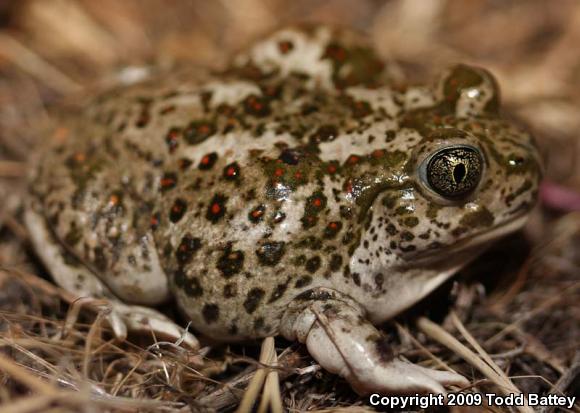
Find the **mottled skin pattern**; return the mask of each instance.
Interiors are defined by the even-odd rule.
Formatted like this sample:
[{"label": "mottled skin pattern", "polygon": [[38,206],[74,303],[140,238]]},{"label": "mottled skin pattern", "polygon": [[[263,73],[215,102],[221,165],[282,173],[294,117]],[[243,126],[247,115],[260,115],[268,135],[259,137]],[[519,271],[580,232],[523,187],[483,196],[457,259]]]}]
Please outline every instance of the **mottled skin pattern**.
[{"label": "mottled skin pattern", "polygon": [[[27,221],[37,248],[59,283],[80,294],[115,296],[128,303],[156,306],[173,296],[196,330],[220,340],[241,340],[280,334],[305,341],[295,323],[303,309],[316,302],[346,302],[359,313],[331,311],[340,324],[362,317],[379,324],[416,302],[477,255],[491,241],[521,227],[535,200],[540,171],[536,149],[530,136],[499,117],[499,93],[494,79],[485,70],[459,65],[446,72],[435,86],[390,90],[383,65],[366,43],[353,33],[320,28],[281,30],[236,58],[226,72],[171,77],[112,91],[89,102],[79,113],[68,113],[41,151],[31,182],[32,194]],[[441,196],[429,183],[429,160],[438,150],[456,146],[468,149],[481,163],[472,188],[460,197]],[[365,378],[354,379],[331,365],[363,392]],[[375,342],[380,356],[380,335],[372,333],[364,340]],[[442,170],[443,178],[459,172]],[[47,245],[56,245],[54,252],[43,251]],[[340,308],[329,304],[320,312]]]}]

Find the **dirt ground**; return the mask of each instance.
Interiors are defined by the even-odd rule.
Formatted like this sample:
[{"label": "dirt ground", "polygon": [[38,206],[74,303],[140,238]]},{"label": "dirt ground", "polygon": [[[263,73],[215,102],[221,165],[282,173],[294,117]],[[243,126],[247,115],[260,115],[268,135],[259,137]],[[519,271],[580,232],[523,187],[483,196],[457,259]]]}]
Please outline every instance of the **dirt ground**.
[{"label": "dirt ground", "polygon": [[[526,126],[535,135],[545,161],[545,179],[540,192],[540,201],[525,230],[502,241],[413,310],[383,327],[396,353],[425,366],[447,365],[469,378],[473,386],[463,391],[475,393],[526,393],[580,395],[580,3],[576,0],[400,0],[390,1],[368,0],[235,0],[207,1],[151,0],[0,0],[0,412],[152,412],[233,411],[243,402],[239,411],[262,409],[297,411],[374,411],[367,398],[358,397],[343,380],[320,369],[301,345],[278,339],[255,345],[218,345],[206,342],[198,355],[173,344],[157,343],[153,337],[132,337],[126,342],[115,341],[103,320],[101,306],[80,303],[50,282],[50,276],[32,251],[22,219],[22,199],[25,192],[26,160],[56,104],[74,101],[108,87],[145,66],[173,67],[185,62],[220,68],[232,53],[274,29],[296,22],[322,22],[348,26],[368,33],[382,56],[391,61],[400,80],[413,83],[431,80],[441,69],[459,61],[485,67],[497,76],[502,92],[504,114]],[[483,407],[446,407],[427,411],[476,412],[530,411],[525,408]],[[262,369],[277,359],[276,369]],[[571,411],[547,407],[542,412]]]}]

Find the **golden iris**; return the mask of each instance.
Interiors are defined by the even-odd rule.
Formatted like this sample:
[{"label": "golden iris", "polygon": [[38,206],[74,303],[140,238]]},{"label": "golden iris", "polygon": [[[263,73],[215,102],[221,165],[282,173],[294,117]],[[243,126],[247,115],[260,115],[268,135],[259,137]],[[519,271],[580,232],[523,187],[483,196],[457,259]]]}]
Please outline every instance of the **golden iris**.
[{"label": "golden iris", "polygon": [[426,168],[426,175],[429,185],[435,192],[444,197],[453,199],[465,197],[476,189],[481,179],[483,166],[483,160],[481,155],[476,148],[462,146],[460,147],[451,147],[440,150],[431,157]]}]

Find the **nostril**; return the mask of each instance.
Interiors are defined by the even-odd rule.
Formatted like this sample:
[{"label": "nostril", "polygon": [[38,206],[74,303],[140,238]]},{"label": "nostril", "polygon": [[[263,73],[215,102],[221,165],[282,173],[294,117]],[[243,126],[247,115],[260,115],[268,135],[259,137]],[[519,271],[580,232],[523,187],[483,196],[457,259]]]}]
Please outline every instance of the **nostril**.
[{"label": "nostril", "polygon": [[513,155],[508,158],[508,162],[510,166],[518,166],[523,165],[526,161],[526,159],[524,157],[516,155]]}]

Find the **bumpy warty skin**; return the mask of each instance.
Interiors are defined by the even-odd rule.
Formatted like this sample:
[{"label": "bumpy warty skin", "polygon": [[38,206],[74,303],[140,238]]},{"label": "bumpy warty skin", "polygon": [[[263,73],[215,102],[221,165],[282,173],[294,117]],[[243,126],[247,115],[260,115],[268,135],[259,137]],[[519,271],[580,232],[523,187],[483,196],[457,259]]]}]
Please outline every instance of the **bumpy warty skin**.
[{"label": "bumpy warty skin", "polygon": [[[237,340],[277,335],[282,314],[293,301],[309,299],[309,292],[320,286],[342,292],[361,305],[372,323],[382,322],[413,304],[476,256],[489,242],[520,227],[535,201],[540,173],[537,150],[531,137],[499,115],[499,94],[496,82],[486,70],[459,65],[446,72],[435,85],[391,89],[382,63],[365,40],[349,32],[323,27],[280,30],[236,57],[226,71],[162,77],[132,86],[113,90],[90,100],[80,110],[63,114],[61,123],[38,151],[31,179],[30,209],[44,220],[52,238],[45,242],[60,244],[68,266],[89,269],[125,302],[154,305],[173,299],[198,331],[221,340]],[[449,166],[453,158],[443,158],[442,178],[432,177],[429,167],[435,153],[450,147],[464,148],[482,165]],[[441,196],[428,180],[467,179],[470,172],[477,180],[461,198]],[[85,278],[80,271],[72,284],[82,292]]]}]

